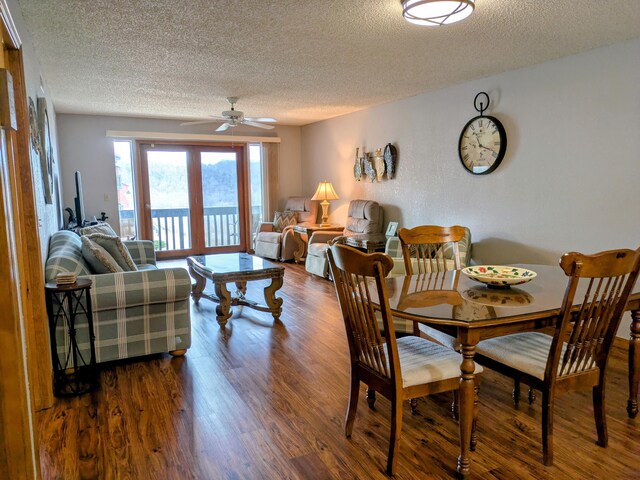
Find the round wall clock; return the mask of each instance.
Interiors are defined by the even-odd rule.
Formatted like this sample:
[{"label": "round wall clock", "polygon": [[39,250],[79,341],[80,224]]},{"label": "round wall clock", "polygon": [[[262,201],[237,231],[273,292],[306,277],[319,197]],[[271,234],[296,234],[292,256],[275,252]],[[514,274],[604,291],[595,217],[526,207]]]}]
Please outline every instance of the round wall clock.
[{"label": "round wall clock", "polygon": [[[482,115],[489,104],[489,96],[484,92],[479,92],[474,99],[474,106],[480,115],[473,118],[463,127],[460,137],[458,149],[459,157],[464,167],[472,174],[481,175],[490,173],[498,167],[504,157],[507,146],[507,139],[506,132],[501,122],[495,117]],[[480,96],[486,96],[486,107],[483,101],[477,102]]]}]

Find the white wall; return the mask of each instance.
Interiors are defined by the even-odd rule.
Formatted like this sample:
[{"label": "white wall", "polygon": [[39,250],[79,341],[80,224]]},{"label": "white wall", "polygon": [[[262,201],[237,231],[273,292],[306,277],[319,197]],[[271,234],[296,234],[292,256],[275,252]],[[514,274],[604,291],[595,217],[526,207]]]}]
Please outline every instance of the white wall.
[{"label": "white wall", "polygon": [[41,165],[39,156],[36,150],[31,149],[31,160],[37,212],[39,223],[39,232],[41,247],[41,258],[45,261],[48,248],[48,242],[51,235],[60,228],[59,220],[63,218],[57,206],[57,192],[59,192],[59,160],[56,121],[56,116],[53,104],[43,76],[36,52],[33,46],[30,34],[24,22],[20,8],[16,0],[7,0],[8,7],[17,29],[22,43],[25,83],[27,96],[31,98],[37,107],[37,97],[46,97],[52,145],[54,152],[55,163],[53,164],[54,182],[53,204],[46,204],[45,199]]},{"label": "white wall", "polygon": [[[58,124],[64,205],[72,208],[75,195],[74,172],[78,169],[82,174],[85,212],[88,219],[95,215],[99,217],[102,211],[106,212],[114,228],[118,228],[118,214],[113,145],[113,139],[106,137],[106,130],[174,133],[211,134],[213,127],[209,125],[180,127],[181,121],[158,119],[62,114],[58,114]],[[301,194],[300,127],[277,126],[273,131],[238,129],[238,135],[276,136],[281,138],[279,172],[280,195],[282,206],[287,196]]]},{"label": "white wall", "polygon": [[[423,224],[466,225],[472,230],[473,260],[479,263],[508,263],[512,262],[556,264],[561,253],[571,250],[589,252],[622,247],[636,248],[640,243],[640,87],[640,39],[631,41],[425,94],[302,127],[302,167],[304,190],[310,190],[323,178],[332,181],[341,200],[332,202],[332,221],[343,223],[348,200],[356,198],[375,199],[385,207],[385,221],[394,220],[407,227]],[[495,172],[485,176],[473,176],[463,169],[457,156],[457,145],[461,129],[474,115],[473,98],[480,91],[488,91],[491,101],[490,114],[500,119],[508,132],[508,146],[505,159]],[[355,182],[352,173],[356,147],[365,147],[369,152],[388,143],[396,144],[399,155],[397,178],[379,183]],[[620,329],[628,336],[628,324]]]}]

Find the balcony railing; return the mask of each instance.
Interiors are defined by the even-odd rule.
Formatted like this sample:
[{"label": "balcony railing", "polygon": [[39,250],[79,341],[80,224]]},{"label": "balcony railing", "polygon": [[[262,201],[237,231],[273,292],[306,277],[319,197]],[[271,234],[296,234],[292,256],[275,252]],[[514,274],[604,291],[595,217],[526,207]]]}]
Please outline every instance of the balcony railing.
[{"label": "balcony railing", "polygon": [[[183,250],[191,247],[192,243],[189,212],[189,208],[164,208],[160,209],[151,209],[151,215],[154,245],[157,251]],[[239,245],[240,240],[239,217],[237,207],[206,207],[203,220],[205,242],[206,247]],[[130,236],[135,234],[135,219],[133,210],[120,210],[121,235]],[[252,231],[254,231],[259,221],[261,212],[261,206],[252,206]]]}]

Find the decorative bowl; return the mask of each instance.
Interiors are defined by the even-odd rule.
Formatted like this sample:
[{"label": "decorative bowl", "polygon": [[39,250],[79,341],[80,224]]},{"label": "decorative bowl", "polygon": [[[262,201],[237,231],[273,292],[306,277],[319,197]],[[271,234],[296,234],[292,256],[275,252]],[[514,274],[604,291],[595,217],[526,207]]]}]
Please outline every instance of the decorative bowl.
[{"label": "decorative bowl", "polygon": [[531,305],[534,301],[534,297],[528,293],[518,288],[510,288],[507,290],[490,290],[481,286],[475,286],[466,290],[461,293],[462,297],[466,300],[484,305],[496,307],[521,307]]},{"label": "decorative bowl", "polygon": [[506,266],[484,265],[479,266],[472,266],[462,269],[462,273],[474,280],[485,284],[491,288],[508,288],[511,286],[527,283],[537,276],[534,271],[522,268]]}]

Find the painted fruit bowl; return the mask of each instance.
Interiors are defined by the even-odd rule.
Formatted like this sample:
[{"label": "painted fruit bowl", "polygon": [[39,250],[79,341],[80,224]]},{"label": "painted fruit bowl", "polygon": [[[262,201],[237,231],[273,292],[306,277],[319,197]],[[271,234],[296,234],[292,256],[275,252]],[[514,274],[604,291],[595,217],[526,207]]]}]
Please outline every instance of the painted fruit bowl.
[{"label": "painted fruit bowl", "polygon": [[537,276],[534,271],[522,268],[506,266],[484,265],[479,266],[472,266],[462,269],[462,273],[474,280],[485,284],[491,288],[508,288],[512,286],[527,283]]}]

